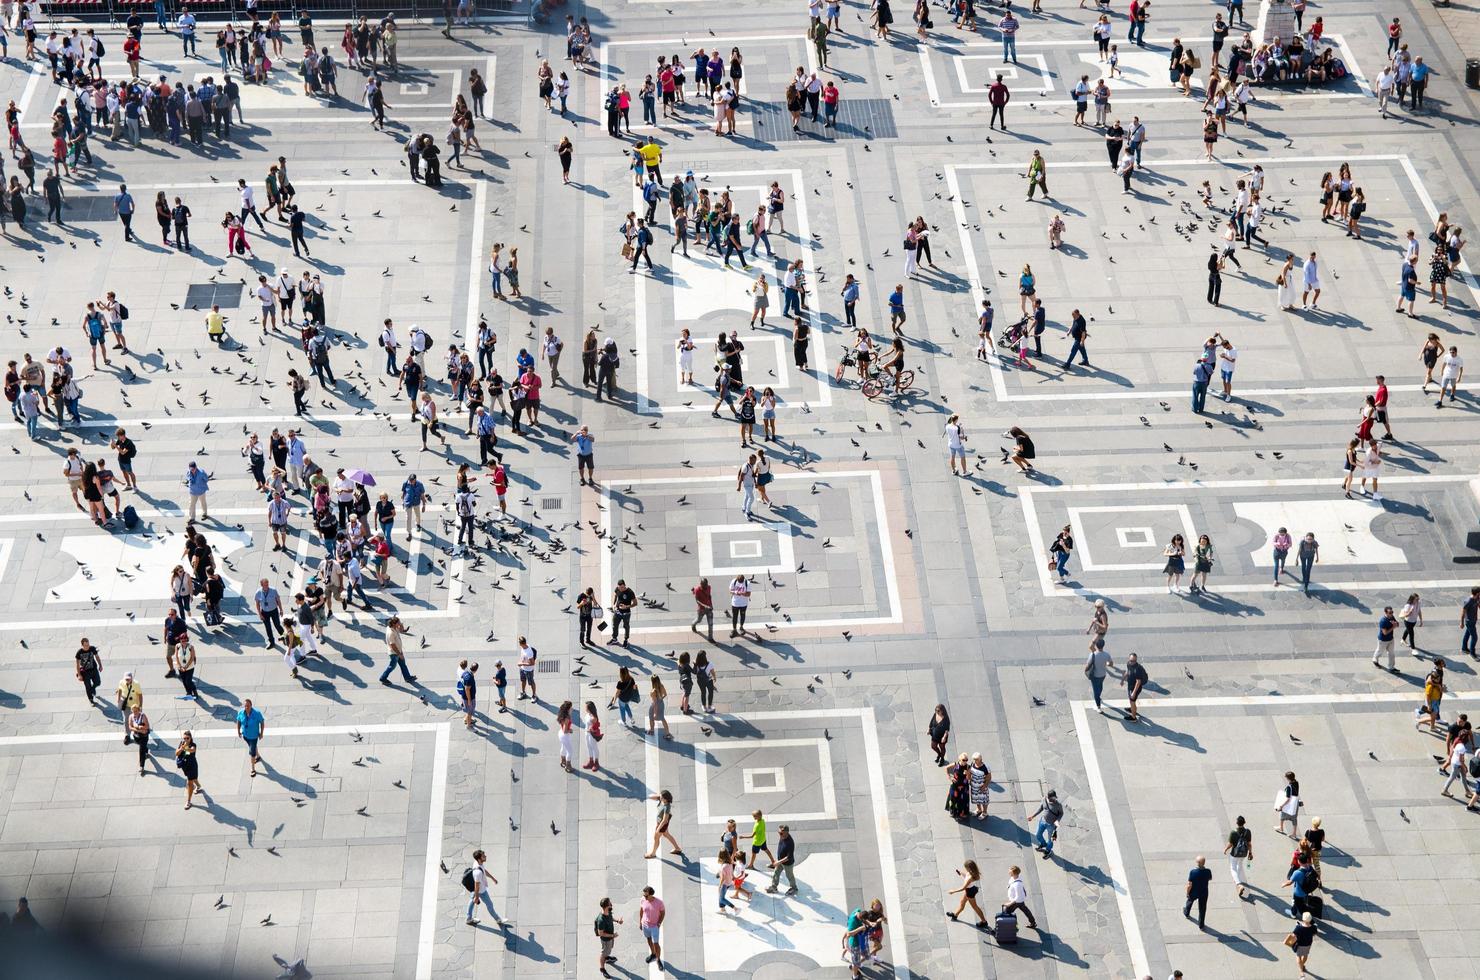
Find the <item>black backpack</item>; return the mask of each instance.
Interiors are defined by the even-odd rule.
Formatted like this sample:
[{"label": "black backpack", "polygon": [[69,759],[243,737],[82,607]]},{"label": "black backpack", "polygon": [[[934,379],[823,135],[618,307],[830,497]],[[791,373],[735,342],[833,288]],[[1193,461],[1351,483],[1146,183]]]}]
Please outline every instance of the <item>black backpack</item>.
[{"label": "black backpack", "polygon": [[1468,764],[1469,775],[1473,778],[1480,779],[1480,756],[1472,754],[1469,759]]},{"label": "black backpack", "polygon": [[465,871],[461,879],[462,886],[469,892],[473,892],[475,889],[474,868],[468,867]]},{"label": "black backpack", "polygon": [[1245,827],[1235,832],[1236,836],[1230,851],[1232,857],[1239,858],[1247,857],[1251,840],[1251,834]]}]

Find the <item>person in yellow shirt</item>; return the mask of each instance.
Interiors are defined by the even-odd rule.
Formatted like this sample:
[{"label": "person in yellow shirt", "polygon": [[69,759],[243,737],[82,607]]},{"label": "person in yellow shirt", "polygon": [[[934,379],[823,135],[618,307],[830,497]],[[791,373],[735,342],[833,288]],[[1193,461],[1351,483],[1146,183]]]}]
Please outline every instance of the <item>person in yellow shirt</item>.
[{"label": "person in yellow shirt", "polygon": [[661,148],[650,137],[646,142],[639,146],[636,151],[641,157],[648,173],[661,185],[663,180],[660,167],[662,156]]},{"label": "person in yellow shirt", "polygon": [[753,812],[753,826],[751,848],[748,867],[753,869],[757,854],[764,852],[770,863],[770,867],[775,867],[776,860],[767,843],[767,825],[762,812],[758,810]]},{"label": "person in yellow shirt", "polygon": [[135,679],[133,673],[126,673],[116,689],[115,703],[125,715],[134,710],[142,709],[142,689]]},{"label": "person in yellow shirt", "polygon": [[219,304],[215,304],[205,318],[209,337],[213,341],[219,343],[224,339],[226,331],[225,327],[226,319],[225,315],[221,313]]}]

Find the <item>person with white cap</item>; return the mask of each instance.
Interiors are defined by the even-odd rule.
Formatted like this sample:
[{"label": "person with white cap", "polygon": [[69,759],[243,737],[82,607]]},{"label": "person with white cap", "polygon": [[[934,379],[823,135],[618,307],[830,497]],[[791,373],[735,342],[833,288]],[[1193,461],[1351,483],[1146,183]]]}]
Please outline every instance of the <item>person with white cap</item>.
[{"label": "person with white cap", "polygon": [[274,290],[280,305],[282,322],[285,328],[293,324],[293,307],[297,294],[296,284],[287,267],[283,266],[279,271]]}]

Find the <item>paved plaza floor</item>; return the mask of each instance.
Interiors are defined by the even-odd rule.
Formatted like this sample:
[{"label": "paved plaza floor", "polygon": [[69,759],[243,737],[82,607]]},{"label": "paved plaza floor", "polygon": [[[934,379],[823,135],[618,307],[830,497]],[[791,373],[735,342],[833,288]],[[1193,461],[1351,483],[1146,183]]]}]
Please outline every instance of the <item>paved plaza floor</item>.
[{"label": "paved plaza floor", "polygon": [[[1003,61],[998,6],[978,2],[979,31],[959,31],[939,6],[925,44],[901,2],[890,39],[874,38],[867,3],[844,2],[824,67],[799,0],[630,0],[556,8],[548,26],[515,11],[441,35],[432,23],[403,24],[383,132],[372,129],[361,70],[341,64],[338,97],[304,95],[293,44],[270,85],[248,85],[229,141],[91,140],[94,161],[63,181],[65,224],[49,223],[39,194],[0,238],[4,361],[68,350],[81,391],[80,425],[9,426],[0,452],[0,911],[24,898],[48,932],[83,931],[110,951],[204,976],[274,977],[301,958],[313,977],[487,978],[599,976],[598,902],[609,895],[620,918],[612,975],[737,978],[848,977],[842,937],[852,914],[878,900],[886,915],[870,977],[1296,977],[1286,874],[1296,842],[1274,831],[1272,801],[1292,769],[1302,784],[1301,831],[1322,817],[1325,912],[1308,965],[1312,977],[1454,977],[1476,960],[1476,814],[1441,794],[1443,738],[1413,726],[1433,658],[1449,659],[1444,718],[1477,707],[1476,661],[1459,652],[1459,605],[1480,580],[1480,409],[1469,375],[1440,410],[1419,356],[1428,337],[1478,359],[1475,281],[1463,252],[1445,309],[1426,301],[1435,220],[1469,229],[1476,217],[1477,93],[1463,85],[1480,14],[1405,0],[1308,4],[1349,73],[1325,87],[1263,87],[1205,160],[1200,105],[1166,83],[1174,39],[1208,57],[1214,2],[1159,1],[1143,47],[1128,40],[1125,4],[1112,3],[1112,117],[1147,125],[1142,165],[1123,194],[1100,128],[1073,126],[1073,84],[1101,77],[1093,5],[1050,0],[1020,16],[1016,61]],[[340,609],[297,678],[264,640],[252,599],[262,578],[288,598],[331,572],[304,498],[297,495],[281,551],[241,447],[292,428],[323,469],[363,468],[396,503],[411,472],[431,494],[420,529],[397,514],[389,579],[364,608]],[[667,200],[658,202],[651,272],[622,259],[624,219],[646,209],[630,154],[648,137],[661,145],[664,182],[687,175],[746,219],[779,187],[785,221],[741,268],[696,242],[674,252]],[[447,345],[471,345],[484,319],[499,337],[493,361],[509,382],[550,326],[565,344],[557,383],[545,363],[539,423],[496,430],[509,481],[504,515],[444,377]],[[199,701],[164,676],[171,571],[183,561],[190,461],[212,474],[205,533],[226,586],[219,628],[191,609]],[[636,94],[661,55],[691,65],[697,47],[744,56],[736,134],[717,137],[707,100],[644,124]],[[281,274],[321,281],[336,384],[309,382],[306,415],[295,415],[287,371],[310,372],[297,332],[263,331],[256,286]],[[743,383],[776,394],[778,440],[764,444],[775,476],[749,516],[736,478],[750,451],[714,390],[716,338],[737,332]],[[138,444],[137,528],[96,527],[68,490],[66,451],[105,460],[118,427]],[[746,844],[755,810],[797,840],[797,894],[776,893],[762,852],[736,910],[720,911],[717,855],[730,818]],[[857,324],[889,344],[888,295],[901,283],[909,390],[866,398],[841,353],[855,342],[840,295],[849,274],[860,282]],[[58,86],[13,31],[0,85],[44,177]],[[384,319],[431,336],[425,367],[448,445],[424,438],[377,340]],[[992,774],[987,818],[954,821],[926,731],[938,703],[953,719],[948,755],[980,753]],[[1379,499],[1341,493],[1343,452],[1380,373],[1391,395]],[[981,867],[980,908],[994,916],[1017,865],[1037,924],[1011,945],[948,916],[966,860]],[[1263,170],[1266,245],[1234,250],[1216,307],[1205,296],[1230,202],[1257,163]],[[1392,17],[1433,72],[1423,111],[1376,104]],[[977,313],[991,300],[997,340],[1019,319],[1025,266],[1047,313],[1041,350],[978,352]],[[600,770],[561,770],[556,711],[566,699],[601,713]],[[112,290],[128,308],[128,347],[94,370],[81,324],[85,305]],[[798,67],[841,86],[838,126],[791,125],[784,89]],[[1419,592],[1426,617],[1393,674],[1370,665],[1379,615]],[[146,25],[142,75],[192,85],[220,70]],[[1214,333],[1238,349],[1232,396],[1191,411],[1193,368]],[[1207,591],[1168,592],[1163,551],[1174,533],[1216,545]],[[1347,164],[1367,203],[1359,240],[1321,216],[1320,180]],[[489,86],[477,148],[449,167],[447,124],[475,69]],[[133,671],[156,736],[142,777],[111,691]],[[297,258],[262,184],[271,164],[288,166],[312,254]],[[1115,667],[1099,714],[1083,669],[1094,602],[1104,601]],[[705,651],[717,670],[713,712],[681,713],[678,659]],[[463,874],[482,848],[503,927],[468,924]],[[587,332],[620,352],[615,395],[601,400],[579,381]],[[1269,543],[1281,527],[1322,543],[1307,593],[1295,562],[1276,578]],[[517,688],[518,638],[538,649],[538,699],[493,703],[495,660]],[[1256,835],[1249,899],[1236,898],[1223,845],[1238,814]],[[253,256],[228,255],[222,218],[240,209],[238,178],[254,187],[266,228],[246,219]],[[810,351],[799,365],[781,284],[793,262],[806,277]],[[423,132],[443,146],[441,189],[411,180],[402,144]],[[193,251],[162,243],[152,208],[157,193],[189,204]],[[638,903],[647,885],[665,902],[662,967],[644,962]],[[1206,930],[1182,916],[1186,875],[1200,854],[1214,873]],[[477,476],[475,548],[457,550],[456,464]],[[1050,789],[1067,808],[1051,860],[1034,851],[1035,810]],[[206,798],[188,811],[172,747],[193,731]],[[1417,316],[1393,312],[1408,231],[1419,243]],[[84,705],[72,658],[83,635],[102,653],[102,692]],[[247,697],[268,721],[256,777],[235,726]],[[409,672],[380,684],[389,617],[404,621]],[[456,686],[462,659],[480,663],[477,728],[464,729]],[[608,136],[602,99],[621,84],[633,93],[631,136]],[[613,645],[611,596],[623,580],[638,594],[628,645]],[[682,853],[645,859],[665,789]],[[567,113],[545,108],[537,75],[544,60],[571,79]],[[590,20],[589,64],[562,58],[564,14]],[[1119,670],[1134,651],[1151,677],[1132,723]],[[907,277],[902,239],[923,218],[934,263]],[[695,630],[692,588],[706,576],[718,601],[712,638]],[[487,267],[517,250],[520,296],[494,297]],[[602,607],[592,647],[578,645],[576,600],[589,586]],[[122,26],[99,26],[105,77],[125,76]],[[950,473],[943,426],[957,413],[967,434],[966,476]],[[638,680],[635,726],[621,725],[613,700],[619,666]],[[595,437],[596,486],[579,480],[572,437],[583,424]],[[666,684],[669,737],[646,729],[650,677]],[[124,182],[138,203],[137,243],[125,243],[113,201]],[[1303,308],[1297,286],[1312,251],[1322,272],[1320,303]],[[727,615],[736,576],[750,587],[746,631],[735,636]],[[1065,365],[1074,310],[1087,321],[1087,364]],[[1036,444],[1035,473],[1011,465],[1014,425]],[[986,127],[996,74],[1008,90],[1007,130]],[[1025,200],[1033,151],[1046,159],[1049,196]],[[1048,550],[1065,527],[1076,543],[1062,582]],[[1282,309],[1275,277],[1291,254],[1298,296]],[[690,383],[676,342],[686,327],[697,345]],[[1243,33],[1284,14],[1250,2]],[[554,148],[563,136],[575,145],[569,186]],[[213,303],[229,318],[219,344],[205,330]],[[770,291],[766,318],[751,324],[758,278]],[[318,25],[336,55],[336,18]]]}]

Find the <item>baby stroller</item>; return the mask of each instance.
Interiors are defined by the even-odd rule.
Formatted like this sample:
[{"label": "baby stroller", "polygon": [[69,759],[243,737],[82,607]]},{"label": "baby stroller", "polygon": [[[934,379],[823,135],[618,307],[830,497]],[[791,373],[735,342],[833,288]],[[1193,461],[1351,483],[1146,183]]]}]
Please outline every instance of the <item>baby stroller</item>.
[{"label": "baby stroller", "polygon": [[1009,326],[997,340],[998,346],[1011,351],[1016,352],[1020,340],[1028,330],[1028,320],[1024,318]]}]

